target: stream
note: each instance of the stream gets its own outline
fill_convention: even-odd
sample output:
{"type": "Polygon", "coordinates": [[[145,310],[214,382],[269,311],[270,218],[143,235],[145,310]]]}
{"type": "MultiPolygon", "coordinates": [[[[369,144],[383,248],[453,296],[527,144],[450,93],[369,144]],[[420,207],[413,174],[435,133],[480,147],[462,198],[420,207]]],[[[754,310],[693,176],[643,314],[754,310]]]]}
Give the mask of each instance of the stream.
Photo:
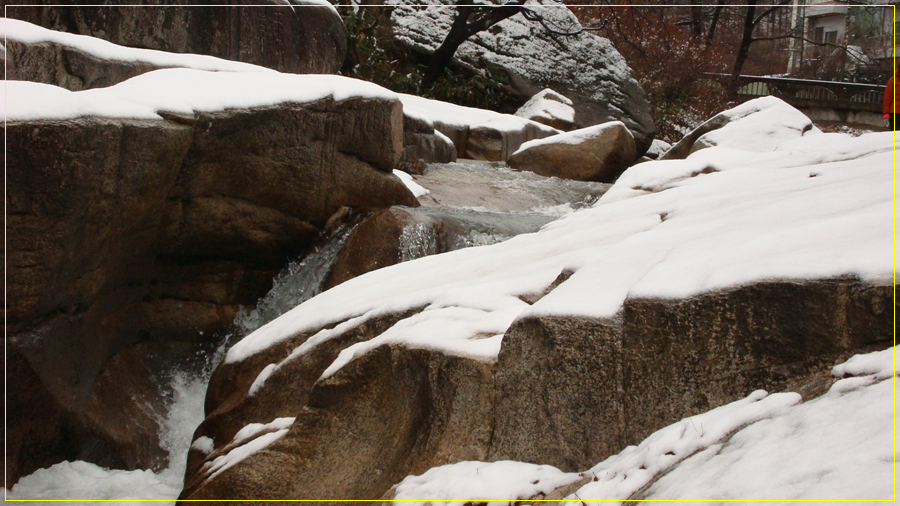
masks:
{"type": "MultiPolygon", "coordinates": [[[[172,393],[167,416],[159,422],[164,447],[169,453],[168,468],[158,473],[148,470],[125,471],[105,469],[84,461],[63,462],[24,477],[4,495],[10,500],[39,500],[30,504],[59,504],[40,500],[86,500],[80,504],[102,504],[94,501],[125,500],[124,504],[173,504],[182,488],[187,453],[195,429],[204,418],[203,407],[207,384],[212,371],[223,357],[228,345],[322,291],[322,286],[341,249],[361,220],[357,218],[327,231],[316,247],[284,268],[273,281],[273,287],[259,302],[256,308],[241,312],[235,320],[235,335],[229,335],[213,355],[199,356],[189,370],[172,372],[172,393]]],[[[453,163],[428,165],[423,174],[415,176],[416,182],[431,192],[419,198],[422,206],[414,209],[430,218],[450,223],[459,231],[449,245],[449,250],[488,245],[504,241],[520,234],[536,232],[544,225],[564,215],[593,205],[611,185],[543,177],[532,173],[515,171],[500,163],[461,160],[453,163]]],[[[437,253],[437,239],[428,227],[413,225],[402,230],[400,255],[402,262],[437,253]]]]}

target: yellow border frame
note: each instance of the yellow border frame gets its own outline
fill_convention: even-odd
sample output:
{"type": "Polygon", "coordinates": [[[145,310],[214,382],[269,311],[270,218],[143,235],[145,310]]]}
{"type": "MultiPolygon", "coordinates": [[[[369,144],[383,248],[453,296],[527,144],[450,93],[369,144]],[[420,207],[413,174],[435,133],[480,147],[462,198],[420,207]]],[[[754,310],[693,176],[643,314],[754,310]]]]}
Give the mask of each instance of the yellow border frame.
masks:
{"type": "MultiPolygon", "coordinates": [[[[10,500],[6,498],[7,488],[5,471],[7,467],[6,456],[7,428],[6,419],[7,369],[6,361],[7,329],[6,321],[8,305],[7,300],[7,259],[8,253],[7,218],[7,135],[6,130],[7,120],[6,113],[7,107],[6,8],[14,7],[172,7],[168,5],[135,5],[131,4],[115,5],[79,4],[5,4],[4,9],[4,222],[4,501],[11,502],[172,502],[172,499],[30,499],[10,500]]],[[[635,500],[597,499],[580,499],[584,502],[727,502],[731,503],[804,502],[852,503],[895,502],[897,498],[897,462],[896,458],[897,438],[896,430],[897,412],[897,379],[894,375],[894,463],[894,495],[893,499],[875,500],[818,500],[796,499],[772,500],[739,499],[725,500],[697,499],[647,499],[635,500]]],[[[894,136],[893,200],[894,204],[893,227],[894,246],[893,299],[892,305],[894,328],[893,345],[897,346],[896,334],[897,234],[897,137],[895,129],[894,136]]],[[[328,501],[333,502],[361,503],[386,502],[380,499],[370,500],[317,499],[249,500],[206,499],[198,500],[175,500],[179,502],[295,502],[299,503],[328,501]]],[[[630,5],[566,4],[565,7],[715,7],[719,5],[705,5],[683,4],[658,5],[636,4],[630,5]]],[[[259,4],[225,5],[189,4],[176,7],[325,7],[316,5],[287,5],[259,4]]],[[[891,8],[895,28],[897,23],[896,5],[860,5],[870,7],[891,8]]],[[[893,63],[897,75],[897,34],[895,30],[893,49],[893,63]]],[[[418,7],[447,6],[438,4],[413,4],[407,6],[418,7]]],[[[425,502],[438,500],[396,500],[392,502],[425,502]]],[[[534,503],[563,501],[542,499],[527,501],[534,503]]],[[[804,7],[833,7],[834,5],[809,4],[804,7]]],[[[356,7],[386,7],[383,5],[360,4],[356,7]]],[[[552,7],[539,4],[524,4],[523,7],[552,7]]],[[[723,7],[748,7],[744,4],[728,4],[723,7]]],[[[504,500],[465,500],[472,503],[504,500]]],[[[898,367],[894,353],[894,371],[898,367]]],[[[337,3],[333,7],[350,6],[337,3]]],[[[852,3],[847,6],[860,6],[852,3]]],[[[895,103],[897,98],[895,86],[895,103]]]]}

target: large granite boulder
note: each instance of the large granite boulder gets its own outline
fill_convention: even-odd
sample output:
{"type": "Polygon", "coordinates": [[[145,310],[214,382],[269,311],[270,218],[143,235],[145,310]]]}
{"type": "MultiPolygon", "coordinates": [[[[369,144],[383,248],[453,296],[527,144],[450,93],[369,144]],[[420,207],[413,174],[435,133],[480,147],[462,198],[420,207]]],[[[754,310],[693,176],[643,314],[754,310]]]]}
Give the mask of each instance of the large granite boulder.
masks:
{"type": "Polygon", "coordinates": [[[577,130],[554,136],[525,143],[511,156],[508,162],[514,169],[531,171],[541,175],[586,181],[613,182],[634,161],[635,151],[634,138],[622,122],[610,122],[604,124],[577,130]]]}
{"type": "MultiPolygon", "coordinates": [[[[19,373],[8,377],[10,391],[21,392],[9,399],[10,422],[7,483],[55,460],[83,458],[117,467],[154,467],[161,451],[150,437],[145,442],[150,449],[134,449],[135,440],[121,441],[100,378],[114,369],[115,355],[139,353],[130,347],[142,342],[173,342],[199,346],[230,325],[241,305],[253,305],[288,259],[306,249],[331,216],[344,206],[368,208],[400,204],[414,207],[418,202],[392,172],[402,149],[402,107],[394,94],[376,86],[333,76],[296,76],[274,73],[211,73],[178,68],[149,73],[110,88],[75,93],[42,84],[11,81],[6,135],[13,149],[7,155],[8,346],[19,373]],[[281,94],[248,96],[241,90],[261,88],[274,85],[281,94]],[[93,455],[90,448],[108,448],[93,455]]],[[[127,382],[117,377],[105,383],[127,382]]]]}
{"type": "Polygon", "coordinates": [[[11,7],[6,10],[6,16],[36,24],[49,29],[97,37],[120,45],[178,53],[202,54],[259,65],[284,72],[299,73],[337,73],[345,57],[347,32],[340,17],[334,8],[320,3],[266,1],[255,7],[241,7],[241,2],[223,2],[219,5],[197,6],[188,1],[168,2],[149,0],[142,2],[121,2],[112,0],[88,7],[51,5],[43,6],[11,7]],[[136,4],[156,7],[141,7],[136,4]]]}
{"type": "MultiPolygon", "coordinates": [[[[615,120],[622,121],[631,131],[636,141],[637,155],[643,154],[650,146],[656,131],[646,95],[625,61],[608,40],[585,32],[563,37],[548,32],[540,23],[517,14],[487,29],[472,36],[457,49],[453,62],[474,72],[487,69],[524,103],[543,89],[550,88],[570,99],[576,112],[576,127],[581,128],[615,120]]],[[[395,38],[410,49],[424,55],[429,55],[440,45],[450,28],[456,13],[454,7],[396,7],[391,16],[395,38]]],[[[542,0],[543,6],[529,6],[529,10],[543,18],[545,24],[564,32],[579,32],[581,26],[571,11],[552,0],[542,0]]]]}
{"type": "Polygon", "coordinates": [[[161,51],[124,47],[93,37],[51,30],[17,19],[6,19],[2,28],[7,44],[6,76],[10,80],[29,81],[55,85],[72,91],[111,86],[135,76],[157,69],[179,67],[213,71],[270,71],[263,67],[202,55],[166,53],[161,51]]]}

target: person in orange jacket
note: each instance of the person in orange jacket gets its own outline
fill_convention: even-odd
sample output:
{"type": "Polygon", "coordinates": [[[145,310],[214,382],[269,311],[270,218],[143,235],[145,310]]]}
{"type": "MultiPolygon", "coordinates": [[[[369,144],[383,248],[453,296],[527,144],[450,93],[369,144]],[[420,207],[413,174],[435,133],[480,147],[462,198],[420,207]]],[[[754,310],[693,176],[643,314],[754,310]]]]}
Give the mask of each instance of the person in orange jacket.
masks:
{"type": "Polygon", "coordinates": [[[899,57],[895,70],[895,74],[889,79],[885,89],[883,105],[883,111],[887,126],[893,130],[897,130],[897,120],[900,113],[900,59],[899,57]]]}

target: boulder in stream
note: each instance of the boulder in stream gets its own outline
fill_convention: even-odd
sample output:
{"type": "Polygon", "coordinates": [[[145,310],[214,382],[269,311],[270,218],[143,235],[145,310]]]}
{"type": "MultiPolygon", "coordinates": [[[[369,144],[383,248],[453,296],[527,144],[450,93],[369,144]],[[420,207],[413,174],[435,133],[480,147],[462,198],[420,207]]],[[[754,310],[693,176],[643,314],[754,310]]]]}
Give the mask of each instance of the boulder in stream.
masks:
{"type": "Polygon", "coordinates": [[[620,122],[611,122],[525,143],[509,159],[510,166],[519,170],[527,170],[541,175],[586,181],[613,182],[634,160],[635,146],[630,131],[620,122]]]}

